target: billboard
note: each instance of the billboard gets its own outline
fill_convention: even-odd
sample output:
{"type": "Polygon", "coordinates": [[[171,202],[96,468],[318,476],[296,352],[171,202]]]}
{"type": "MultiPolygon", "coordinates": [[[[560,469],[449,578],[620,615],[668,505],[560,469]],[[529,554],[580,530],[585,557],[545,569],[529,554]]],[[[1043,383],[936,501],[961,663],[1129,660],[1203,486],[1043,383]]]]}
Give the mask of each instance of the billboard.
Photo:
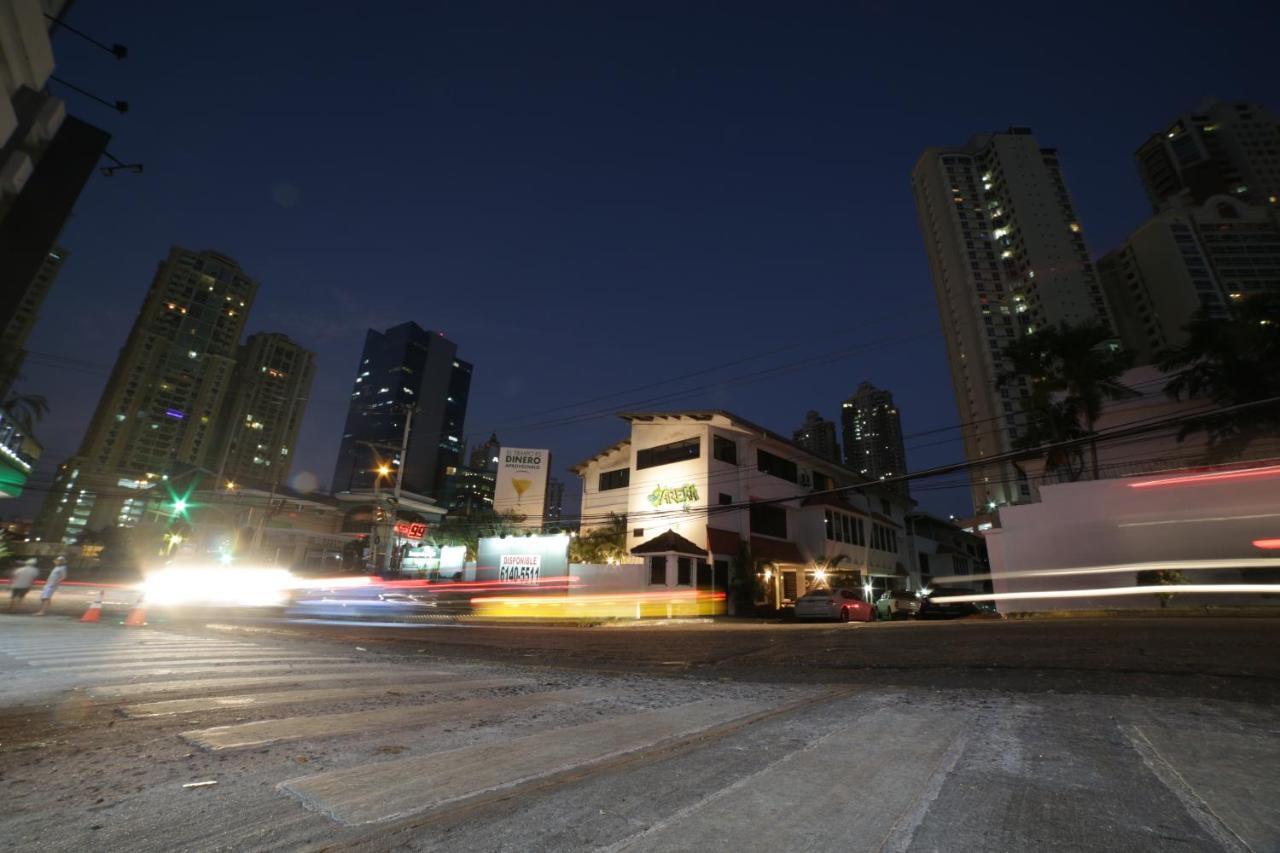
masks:
{"type": "Polygon", "coordinates": [[[546,490],[550,464],[550,452],[545,449],[534,449],[501,447],[499,451],[499,462],[496,477],[494,501],[494,512],[513,512],[524,517],[524,523],[529,526],[541,526],[545,510],[546,490]]]}
{"type": "Polygon", "coordinates": [[[565,534],[524,536],[524,535],[479,538],[475,580],[480,581],[496,581],[504,584],[523,585],[538,588],[557,583],[553,579],[567,580],[569,566],[567,557],[569,537],[565,534]]]}

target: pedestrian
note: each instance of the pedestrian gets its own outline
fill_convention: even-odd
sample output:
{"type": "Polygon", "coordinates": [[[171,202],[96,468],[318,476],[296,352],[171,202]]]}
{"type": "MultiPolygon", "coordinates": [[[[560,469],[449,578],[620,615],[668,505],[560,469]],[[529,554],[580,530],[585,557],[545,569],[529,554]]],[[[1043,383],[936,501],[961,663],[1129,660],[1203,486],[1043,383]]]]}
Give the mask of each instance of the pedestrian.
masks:
{"type": "Polygon", "coordinates": [[[45,581],[41,594],[41,609],[34,615],[41,616],[46,615],[53,596],[58,586],[67,576],[66,558],[58,555],[55,559],[54,567],[45,581]]]}
{"type": "Polygon", "coordinates": [[[11,574],[11,595],[8,607],[8,612],[15,612],[19,603],[23,601],[38,574],[37,562],[35,558],[31,558],[22,562],[11,574]]]}

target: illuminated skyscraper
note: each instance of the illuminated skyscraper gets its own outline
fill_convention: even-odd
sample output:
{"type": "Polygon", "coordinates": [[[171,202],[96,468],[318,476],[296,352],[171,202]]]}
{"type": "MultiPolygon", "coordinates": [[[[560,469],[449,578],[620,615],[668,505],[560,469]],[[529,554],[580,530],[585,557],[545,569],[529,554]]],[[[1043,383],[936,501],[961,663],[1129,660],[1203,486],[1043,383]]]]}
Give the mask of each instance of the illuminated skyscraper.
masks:
{"type": "Polygon", "coordinates": [[[384,332],[369,330],[357,371],[332,483],[333,492],[373,489],[379,459],[398,465],[407,411],[414,410],[403,474],[402,489],[443,501],[446,469],[459,467],[462,453],[464,421],[473,365],[457,358],[457,345],[439,333],[428,331],[409,321],[384,332]]]}
{"type": "MultiPolygon", "coordinates": [[[[843,402],[841,419],[845,452],[845,465],[872,480],[878,480],[907,474],[907,467],[900,416],[894,404],[891,392],[877,388],[869,382],[862,382],[854,395],[843,402]]],[[[903,494],[909,492],[905,481],[892,486],[903,494]]]]}
{"type": "Polygon", "coordinates": [[[833,422],[827,421],[815,410],[809,410],[806,415],[803,425],[793,432],[793,441],[813,453],[836,462],[840,462],[840,449],[836,434],[836,426],[833,422]]]}
{"type": "MultiPolygon", "coordinates": [[[[912,171],[912,186],[936,293],[967,459],[974,463],[1009,452],[1025,424],[1019,408],[1028,391],[1026,380],[1000,383],[999,377],[1012,367],[1003,350],[1019,336],[1053,324],[1096,322],[1111,326],[1107,306],[1068,192],[1056,149],[1042,148],[1027,128],[1010,128],[1007,132],[978,135],[961,147],[925,149],[912,171]]],[[[1031,485],[1012,461],[1002,460],[970,469],[973,501],[979,510],[1032,499],[1031,485]]]]}
{"type": "Polygon", "coordinates": [[[1223,102],[1208,99],[1196,113],[1179,115],[1164,129],[1152,135],[1134,154],[1140,175],[1154,211],[1170,205],[1187,206],[1201,205],[1214,195],[1225,195],[1250,204],[1280,209],[1280,118],[1259,104],[1223,102]]]}
{"type": "Polygon", "coordinates": [[[61,466],[37,527],[42,538],[73,542],[83,530],[136,524],[141,518],[146,499],[180,467],[210,468],[216,464],[218,425],[234,374],[237,345],[258,287],[231,258],[213,251],[194,251],[174,246],[158,269],[147,296],[118,357],[77,454],[61,466]]]}
{"type": "Polygon", "coordinates": [[[228,395],[221,424],[217,469],[223,481],[267,486],[286,484],[315,369],[315,355],[281,333],[258,333],[250,336],[239,349],[232,393],[228,395]]]}

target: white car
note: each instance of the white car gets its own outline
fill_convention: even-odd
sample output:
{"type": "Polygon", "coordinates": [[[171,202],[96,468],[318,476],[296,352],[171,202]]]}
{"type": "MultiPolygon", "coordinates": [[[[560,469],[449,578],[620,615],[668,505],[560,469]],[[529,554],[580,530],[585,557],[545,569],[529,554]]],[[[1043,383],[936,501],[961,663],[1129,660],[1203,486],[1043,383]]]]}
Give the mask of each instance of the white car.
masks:
{"type": "Polygon", "coordinates": [[[843,622],[858,621],[867,622],[874,621],[874,608],[857,592],[850,589],[820,589],[809,591],[796,602],[794,611],[797,619],[831,619],[843,622]]]}

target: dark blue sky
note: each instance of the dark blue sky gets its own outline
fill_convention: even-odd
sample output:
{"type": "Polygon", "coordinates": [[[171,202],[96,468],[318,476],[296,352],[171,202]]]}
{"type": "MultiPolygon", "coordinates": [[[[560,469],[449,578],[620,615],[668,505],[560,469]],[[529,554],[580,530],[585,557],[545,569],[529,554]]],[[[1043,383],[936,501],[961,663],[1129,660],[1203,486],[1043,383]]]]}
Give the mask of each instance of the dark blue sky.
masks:
{"type": "MultiPolygon", "coordinates": [[[[874,3],[448,2],[360,4],[79,2],[70,22],[104,40],[128,43],[131,58],[122,64],[65,34],[56,40],[59,76],[133,107],[122,117],[62,89],[75,113],[112,131],[111,153],[146,165],[146,174],[92,178],[62,239],[72,256],[45,305],[30,347],[98,365],[71,369],[32,360],[26,385],[50,396],[40,481],[76,447],[156,266],[170,244],[216,249],[238,259],[261,284],[248,329],[284,331],[319,352],[319,369],[294,466],[329,481],[363,332],[410,319],[446,333],[476,366],[466,434],[474,443],[496,430],[507,445],[551,447],[559,470],[625,434],[610,409],[721,407],[788,434],[811,407],[838,418],[839,402],[865,378],[894,391],[909,436],[957,423],[931,284],[909,189],[909,171],[924,146],[961,143],[974,133],[1025,124],[1060,154],[1093,252],[1114,247],[1147,213],[1130,154],[1147,135],[1206,96],[1276,103],[1274,39],[1280,20],[1273,4],[1116,3],[943,5],[874,3]]],[[[961,458],[955,431],[907,439],[913,470],[961,458]]],[[[967,488],[913,487],[926,509],[967,513],[967,488]]]]}

